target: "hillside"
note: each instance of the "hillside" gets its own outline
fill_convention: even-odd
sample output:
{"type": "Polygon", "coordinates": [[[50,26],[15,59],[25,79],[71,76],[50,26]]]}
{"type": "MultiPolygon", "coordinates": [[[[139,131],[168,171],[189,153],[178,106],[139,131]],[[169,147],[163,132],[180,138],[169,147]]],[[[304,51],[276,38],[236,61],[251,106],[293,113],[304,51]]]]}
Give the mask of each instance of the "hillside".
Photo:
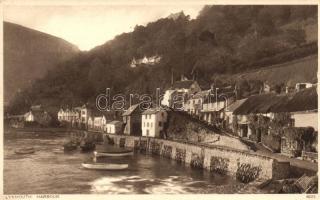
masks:
{"type": "Polygon", "coordinates": [[[25,89],[29,85],[38,78],[43,78],[47,71],[52,69],[59,63],[65,61],[79,52],[78,48],[64,40],[41,32],[8,22],[3,22],[4,38],[4,96],[5,102],[10,101],[16,93],[17,91],[25,89]]]}
{"type": "Polygon", "coordinates": [[[155,94],[155,89],[159,87],[163,91],[170,86],[172,73],[174,80],[178,80],[182,75],[195,79],[203,86],[214,82],[217,76],[231,76],[236,73],[248,71],[255,69],[259,70],[272,65],[286,62],[317,53],[317,45],[310,49],[304,47],[317,40],[314,35],[308,39],[307,34],[311,26],[295,26],[295,24],[304,24],[308,21],[314,22],[317,18],[317,6],[205,6],[200,12],[197,18],[192,20],[183,13],[149,23],[145,26],[136,26],[133,32],[121,34],[106,43],[87,52],[83,52],[55,68],[42,79],[37,81],[28,89],[23,91],[20,95],[11,105],[10,112],[20,112],[31,104],[40,104],[57,108],[66,105],[77,105],[88,102],[94,103],[97,95],[105,91],[106,87],[111,88],[112,94],[121,93],[155,94]],[[134,59],[140,60],[145,57],[149,58],[160,55],[161,61],[154,64],[142,64],[134,68],[130,65],[134,59]],[[29,99],[29,103],[21,100],[21,99],[29,99]]]}
{"type": "Polygon", "coordinates": [[[308,82],[315,83],[317,82],[318,62],[318,55],[311,55],[306,57],[283,63],[266,67],[256,70],[252,70],[247,72],[235,74],[231,76],[225,77],[232,80],[260,80],[268,83],[271,85],[287,84],[292,86],[299,82],[308,82]]]}

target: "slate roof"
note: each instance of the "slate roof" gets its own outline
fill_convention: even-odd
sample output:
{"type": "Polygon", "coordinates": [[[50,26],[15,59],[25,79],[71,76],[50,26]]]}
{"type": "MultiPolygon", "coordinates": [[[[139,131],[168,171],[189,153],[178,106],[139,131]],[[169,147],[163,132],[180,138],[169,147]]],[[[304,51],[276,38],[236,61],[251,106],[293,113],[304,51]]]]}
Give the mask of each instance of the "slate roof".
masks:
{"type": "Polygon", "coordinates": [[[125,111],[122,115],[122,116],[126,116],[130,115],[137,109],[139,109],[139,104],[136,104],[131,106],[128,108],[129,109],[125,111]]]}
{"type": "Polygon", "coordinates": [[[242,105],[247,99],[247,98],[243,99],[237,100],[229,106],[227,107],[227,111],[230,112],[232,112],[242,105]]]}
{"type": "Polygon", "coordinates": [[[109,122],[106,124],[118,125],[123,123],[120,121],[115,121],[117,120],[109,122]]]}

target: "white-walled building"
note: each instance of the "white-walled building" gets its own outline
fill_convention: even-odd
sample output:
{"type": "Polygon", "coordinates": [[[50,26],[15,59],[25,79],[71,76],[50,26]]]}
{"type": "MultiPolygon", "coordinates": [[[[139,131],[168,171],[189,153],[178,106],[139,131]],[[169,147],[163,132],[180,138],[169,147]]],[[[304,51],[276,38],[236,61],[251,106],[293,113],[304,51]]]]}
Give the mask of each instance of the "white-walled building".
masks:
{"type": "Polygon", "coordinates": [[[161,105],[168,106],[168,107],[172,107],[172,104],[173,96],[176,92],[176,91],[172,89],[167,89],[169,90],[166,90],[163,96],[163,98],[161,102],[161,105]]]}
{"type": "Polygon", "coordinates": [[[154,109],[149,109],[143,112],[142,115],[142,136],[149,137],[160,137],[164,130],[164,126],[167,121],[167,113],[164,109],[156,108],[152,108],[154,109]]]}
{"type": "Polygon", "coordinates": [[[107,122],[106,127],[106,132],[110,134],[122,134],[123,128],[123,122],[119,121],[110,121],[112,122],[107,122]]]}
{"type": "Polygon", "coordinates": [[[183,111],[184,104],[191,96],[192,95],[196,93],[201,91],[201,89],[197,81],[192,80],[188,80],[182,76],[181,81],[176,81],[169,89],[165,91],[161,104],[167,106],[171,108],[182,108],[183,111]]]}
{"type": "Polygon", "coordinates": [[[29,122],[34,122],[35,120],[35,118],[32,112],[33,111],[30,111],[24,114],[24,121],[29,122]]]}
{"type": "Polygon", "coordinates": [[[94,116],[93,123],[93,128],[97,130],[103,130],[103,132],[106,128],[106,123],[107,121],[105,116],[96,116],[95,118],[94,116]]]}
{"type": "Polygon", "coordinates": [[[92,112],[92,111],[87,105],[83,105],[79,110],[80,110],[80,119],[81,123],[87,125],[88,123],[89,117],[91,116],[92,112]]]}
{"type": "Polygon", "coordinates": [[[64,110],[64,109],[61,108],[58,113],[58,119],[61,123],[63,121],[70,122],[74,122],[78,119],[80,118],[80,112],[75,109],[68,109],[68,108],[64,110]]]}

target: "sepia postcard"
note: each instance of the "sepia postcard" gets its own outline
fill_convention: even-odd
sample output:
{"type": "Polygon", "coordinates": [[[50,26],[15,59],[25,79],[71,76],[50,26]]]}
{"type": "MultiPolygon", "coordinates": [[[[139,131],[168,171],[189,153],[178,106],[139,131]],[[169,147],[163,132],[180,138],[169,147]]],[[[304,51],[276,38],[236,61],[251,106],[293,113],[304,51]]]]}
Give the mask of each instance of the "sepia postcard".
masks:
{"type": "Polygon", "coordinates": [[[175,1],[150,1],[68,0],[48,1],[34,0],[26,1],[1,1],[1,34],[2,38],[1,69],[1,131],[2,199],[130,199],[158,198],[211,199],[252,199],[263,198],[318,199],[318,170],[318,3],[314,1],[307,2],[175,1]]]}

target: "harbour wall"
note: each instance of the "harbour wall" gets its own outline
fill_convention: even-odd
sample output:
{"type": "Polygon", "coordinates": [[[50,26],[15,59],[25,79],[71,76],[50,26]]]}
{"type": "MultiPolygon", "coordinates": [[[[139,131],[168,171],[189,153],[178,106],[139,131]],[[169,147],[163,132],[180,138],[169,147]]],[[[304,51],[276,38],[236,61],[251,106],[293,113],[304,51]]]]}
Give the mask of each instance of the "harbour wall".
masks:
{"type": "Polygon", "coordinates": [[[260,155],[247,151],[218,146],[204,146],[200,144],[166,140],[157,138],[150,138],[139,136],[120,135],[108,134],[99,132],[75,130],[70,135],[74,137],[90,137],[98,142],[111,143],[116,146],[123,147],[132,148],[136,151],[157,155],[166,158],[172,159],[183,164],[191,166],[191,167],[204,169],[213,172],[224,174],[236,175],[240,168],[248,167],[249,166],[256,171],[253,173],[257,176],[253,179],[276,179],[274,180],[288,178],[290,174],[290,162],[280,162],[275,159],[265,156],[260,155]]]}
{"type": "Polygon", "coordinates": [[[272,158],[255,154],[250,152],[215,146],[206,147],[198,145],[160,139],[135,136],[103,134],[105,139],[108,135],[109,140],[113,140],[114,145],[121,147],[126,147],[135,149],[137,151],[153,154],[175,160],[195,168],[202,168],[214,172],[225,174],[230,174],[235,175],[242,165],[249,165],[257,171],[255,179],[283,179],[288,177],[290,172],[290,162],[279,162],[272,158]]]}

